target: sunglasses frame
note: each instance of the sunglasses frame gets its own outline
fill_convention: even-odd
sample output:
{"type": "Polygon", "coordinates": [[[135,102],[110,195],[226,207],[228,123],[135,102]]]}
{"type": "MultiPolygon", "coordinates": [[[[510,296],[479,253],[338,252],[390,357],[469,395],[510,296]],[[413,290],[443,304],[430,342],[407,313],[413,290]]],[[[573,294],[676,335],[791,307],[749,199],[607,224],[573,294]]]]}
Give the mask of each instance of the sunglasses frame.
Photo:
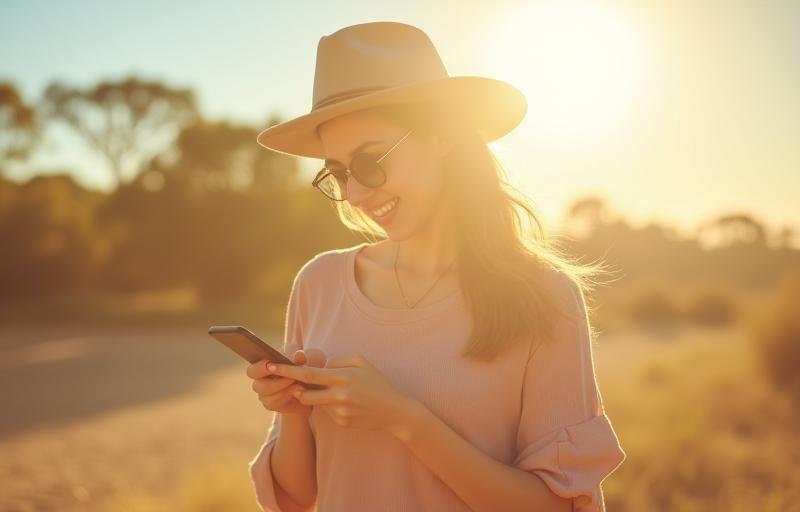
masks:
{"type": "Polygon", "coordinates": [[[347,200],[347,185],[350,175],[360,184],[369,188],[377,188],[383,185],[386,180],[386,172],[380,164],[382,160],[386,157],[416,129],[412,127],[408,132],[380,157],[374,161],[382,173],[383,178],[380,184],[373,186],[364,184],[350,171],[349,167],[343,171],[335,171],[324,166],[317,174],[311,184],[321,192],[326,197],[335,201],[343,201],[347,200]],[[343,189],[346,196],[340,199],[332,197],[319,187],[319,183],[327,177],[332,175],[334,179],[340,179],[336,176],[335,172],[344,172],[344,185],[343,189]]]}

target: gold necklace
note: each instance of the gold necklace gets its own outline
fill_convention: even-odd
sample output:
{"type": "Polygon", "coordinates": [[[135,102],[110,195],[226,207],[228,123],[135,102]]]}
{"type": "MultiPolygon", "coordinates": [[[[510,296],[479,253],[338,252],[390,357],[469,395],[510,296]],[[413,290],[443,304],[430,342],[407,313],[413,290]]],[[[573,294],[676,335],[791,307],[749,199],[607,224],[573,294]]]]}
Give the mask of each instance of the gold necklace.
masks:
{"type": "Polygon", "coordinates": [[[457,256],[453,259],[446,269],[439,275],[432,285],[413,305],[409,305],[408,301],[403,291],[400,283],[399,276],[397,270],[397,263],[399,255],[399,249],[400,245],[398,242],[397,246],[396,255],[394,265],[394,271],[398,285],[402,295],[407,308],[412,309],[427,295],[444,275],[452,266],[453,264],[458,258],[457,256]]]}

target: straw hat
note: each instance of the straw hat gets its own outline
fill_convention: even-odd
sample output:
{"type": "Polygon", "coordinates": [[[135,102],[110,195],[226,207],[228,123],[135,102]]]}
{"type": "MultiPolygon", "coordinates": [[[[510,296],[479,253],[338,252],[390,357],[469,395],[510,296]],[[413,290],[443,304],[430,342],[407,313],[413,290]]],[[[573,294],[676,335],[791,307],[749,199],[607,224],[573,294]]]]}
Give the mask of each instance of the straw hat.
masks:
{"type": "Polygon", "coordinates": [[[320,159],[327,157],[316,129],[322,123],[343,114],[385,104],[412,101],[440,101],[450,103],[474,125],[487,143],[504,136],[520,123],[527,111],[527,102],[522,92],[507,82],[480,76],[450,76],[432,42],[425,32],[414,26],[397,22],[369,22],[345,27],[329,35],[321,37],[318,43],[311,112],[268,128],[258,133],[257,142],[265,148],[281,153],[320,159]]]}

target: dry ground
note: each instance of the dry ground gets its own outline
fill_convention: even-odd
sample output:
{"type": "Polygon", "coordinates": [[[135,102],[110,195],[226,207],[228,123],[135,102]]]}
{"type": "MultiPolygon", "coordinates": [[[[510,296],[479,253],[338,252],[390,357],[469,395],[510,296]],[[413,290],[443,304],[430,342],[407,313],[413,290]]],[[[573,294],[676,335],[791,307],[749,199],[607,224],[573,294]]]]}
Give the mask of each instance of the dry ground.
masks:
{"type": "MultiPolygon", "coordinates": [[[[3,413],[0,428],[0,512],[45,511],[175,511],[256,510],[246,466],[264,439],[272,417],[257,400],[244,373],[247,364],[206,335],[205,326],[189,329],[33,327],[0,329],[0,395],[3,413]]],[[[649,426],[663,421],[659,404],[662,399],[691,391],[691,385],[705,385],[695,377],[714,364],[733,373],[749,356],[741,335],[733,331],[681,331],[672,336],[621,330],[603,333],[594,351],[596,370],[606,408],[630,460],[647,456],[653,445],[649,426]]],[[[622,467],[604,482],[608,506],[627,511],[624,495],[635,483],[622,467]]],[[[280,335],[255,331],[270,340],[280,339],[280,335]]]]}

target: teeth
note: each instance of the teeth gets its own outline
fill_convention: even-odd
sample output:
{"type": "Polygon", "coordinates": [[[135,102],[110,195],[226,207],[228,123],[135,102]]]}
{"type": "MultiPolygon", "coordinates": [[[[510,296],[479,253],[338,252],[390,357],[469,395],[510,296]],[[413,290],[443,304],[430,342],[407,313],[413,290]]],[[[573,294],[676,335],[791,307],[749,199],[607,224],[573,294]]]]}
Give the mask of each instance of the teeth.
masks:
{"type": "Polygon", "coordinates": [[[400,199],[396,198],[377,209],[373,210],[373,214],[376,216],[382,217],[392,210],[399,200],[400,199]]]}

